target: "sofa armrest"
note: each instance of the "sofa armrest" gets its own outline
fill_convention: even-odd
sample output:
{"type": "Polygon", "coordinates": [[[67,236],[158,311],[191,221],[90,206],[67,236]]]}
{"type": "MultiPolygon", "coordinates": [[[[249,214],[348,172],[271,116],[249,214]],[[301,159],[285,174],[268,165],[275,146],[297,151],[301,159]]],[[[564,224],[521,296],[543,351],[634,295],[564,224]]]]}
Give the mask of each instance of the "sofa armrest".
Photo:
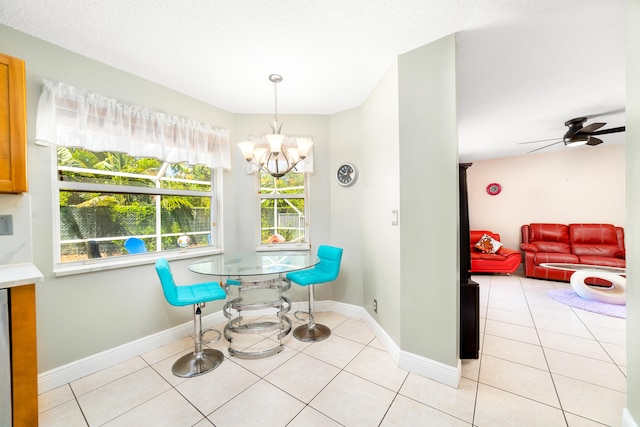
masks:
{"type": "Polygon", "coordinates": [[[617,252],[616,251],[615,256],[616,258],[625,259],[626,259],[626,252],[625,250],[621,250],[617,252]]]}
{"type": "Polygon", "coordinates": [[[538,249],[536,245],[527,243],[524,243],[520,245],[520,249],[524,251],[534,252],[534,253],[538,252],[538,249]]]}

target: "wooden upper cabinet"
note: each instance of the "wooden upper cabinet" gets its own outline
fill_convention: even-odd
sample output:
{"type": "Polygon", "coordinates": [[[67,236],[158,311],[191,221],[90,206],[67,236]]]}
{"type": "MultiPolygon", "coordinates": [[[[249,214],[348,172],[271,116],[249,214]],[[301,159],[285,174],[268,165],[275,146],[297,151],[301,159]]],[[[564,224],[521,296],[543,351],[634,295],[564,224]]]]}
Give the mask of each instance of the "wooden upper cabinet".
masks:
{"type": "Polygon", "coordinates": [[[25,81],[25,70],[24,61],[0,53],[0,193],[19,193],[28,191],[27,181],[26,158],[26,104],[25,81]]]}

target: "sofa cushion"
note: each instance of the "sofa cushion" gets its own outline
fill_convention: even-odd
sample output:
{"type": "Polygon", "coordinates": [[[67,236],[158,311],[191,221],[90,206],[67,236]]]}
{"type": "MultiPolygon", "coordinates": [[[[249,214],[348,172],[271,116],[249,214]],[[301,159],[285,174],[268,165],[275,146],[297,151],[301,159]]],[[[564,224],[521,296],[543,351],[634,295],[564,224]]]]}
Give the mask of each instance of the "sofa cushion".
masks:
{"type": "Polygon", "coordinates": [[[505,260],[505,256],[497,254],[498,253],[491,253],[473,252],[471,255],[472,260],[482,260],[499,261],[503,261],[505,260]]]}
{"type": "Polygon", "coordinates": [[[529,242],[532,243],[536,241],[561,242],[569,242],[569,226],[561,224],[533,223],[529,225],[529,242]]]}
{"type": "Polygon", "coordinates": [[[616,230],[615,226],[610,224],[570,224],[569,226],[570,240],[572,244],[576,244],[613,245],[618,246],[616,230]]]}
{"type": "Polygon", "coordinates": [[[543,263],[579,263],[579,257],[575,255],[568,253],[555,253],[543,252],[539,252],[534,255],[534,264],[539,265],[543,263]]]}
{"type": "Polygon", "coordinates": [[[585,255],[579,257],[581,264],[585,264],[594,265],[614,267],[621,268],[626,268],[626,260],[618,258],[605,257],[590,255],[585,255]]]}
{"type": "Polygon", "coordinates": [[[570,254],[571,252],[571,246],[567,243],[562,242],[542,241],[534,241],[530,243],[535,245],[539,252],[559,253],[563,253],[570,254]]]}
{"type": "Polygon", "coordinates": [[[590,256],[594,256],[616,258],[620,248],[616,245],[596,244],[587,244],[573,243],[572,246],[572,252],[582,258],[584,255],[590,256]]]}
{"type": "Polygon", "coordinates": [[[474,247],[483,253],[488,254],[494,254],[504,245],[487,234],[483,234],[483,236],[475,243],[474,247]]]}

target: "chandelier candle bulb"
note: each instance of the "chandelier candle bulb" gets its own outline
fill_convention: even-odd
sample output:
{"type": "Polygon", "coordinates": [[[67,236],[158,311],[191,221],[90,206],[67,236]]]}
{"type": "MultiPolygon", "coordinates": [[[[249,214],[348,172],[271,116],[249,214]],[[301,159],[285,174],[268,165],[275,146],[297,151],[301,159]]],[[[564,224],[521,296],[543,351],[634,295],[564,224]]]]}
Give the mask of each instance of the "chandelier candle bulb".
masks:
{"type": "Polygon", "coordinates": [[[237,144],[243,155],[245,159],[245,160],[250,161],[253,159],[254,155],[254,151],[255,143],[251,141],[244,141],[237,144]]]}
{"type": "Polygon", "coordinates": [[[298,152],[300,159],[304,159],[313,145],[313,143],[310,138],[302,137],[297,137],[296,140],[298,148],[298,152]]]}
{"type": "Polygon", "coordinates": [[[253,155],[260,166],[262,166],[265,164],[268,151],[270,151],[265,148],[263,148],[259,147],[259,148],[254,149],[253,155]]]}
{"type": "Polygon", "coordinates": [[[284,139],[284,135],[276,134],[272,134],[268,135],[265,135],[266,138],[269,144],[270,149],[272,153],[276,155],[280,153],[282,145],[284,139]]]}

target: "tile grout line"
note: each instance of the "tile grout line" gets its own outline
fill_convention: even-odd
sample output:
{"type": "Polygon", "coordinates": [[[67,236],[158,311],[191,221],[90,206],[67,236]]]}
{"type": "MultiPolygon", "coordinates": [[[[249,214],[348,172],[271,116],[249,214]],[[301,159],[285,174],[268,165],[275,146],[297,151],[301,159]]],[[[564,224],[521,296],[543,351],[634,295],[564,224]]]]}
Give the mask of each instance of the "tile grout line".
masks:
{"type": "MultiPolygon", "coordinates": [[[[566,426],[570,426],[567,417],[556,383],[556,381],[551,371],[545,347],[542,342],[534,316],[531,313],[531,316],[534,326],[540,345],[546,365],[547,365],[547,371],[552,382],[558,403],[560,406],[560,410],[564,419],[566,426]]],[[[522,290],[530,313],[531,311],[529,300],[524,290],[522,281],[519,277],[518,282],[522,290]]]]}

